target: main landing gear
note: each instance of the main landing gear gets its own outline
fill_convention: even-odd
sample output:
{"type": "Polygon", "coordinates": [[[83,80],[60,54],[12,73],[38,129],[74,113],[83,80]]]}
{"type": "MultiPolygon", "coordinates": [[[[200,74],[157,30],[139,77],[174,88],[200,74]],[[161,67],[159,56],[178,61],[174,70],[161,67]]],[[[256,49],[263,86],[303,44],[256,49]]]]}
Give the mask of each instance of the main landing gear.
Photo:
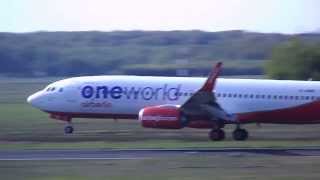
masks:
{"type": "Polygon", "coordinates": [[[247,140],[248,138],[248,134],[247,130],[243,129],[242,129],[239,127],[238,127],[233,131],[232,135],[234,140],[241,141],[247,140]]]}
{"type": "MultiPolygon", "coordinates": [[[[236,129],[232,132],[232,136],[234,140],[239,141],[243,141],[248,139],[249,134],[247,130],[241,128],[240,125],[237,125],[236,129]]],[[[222,130],[223,126],[220,126],[217,128],[212,129],[209,133],[209,136],[210,140],[215,141],[221,141],[225,139],[225,133],[223,129],[222,130]]]]}
{"type": "Polygon", "coordinates": [[[210,140],[215,141],[220,141],[225,139],[225,134],[224,130],[219,128],[220,129],[213,129],[209,132],[209,136],[210,140]]]}
{"type": "Polygon", "coordinates": [[[219,121],[216,125],[216,127],[215,127],[209,132],[209,136],[210,140],[215,141],[220,141],[225,139],[225,133],[223,129],[222,128],[224,127],[224,123],[221,122],[220,124],[219,121]]]}

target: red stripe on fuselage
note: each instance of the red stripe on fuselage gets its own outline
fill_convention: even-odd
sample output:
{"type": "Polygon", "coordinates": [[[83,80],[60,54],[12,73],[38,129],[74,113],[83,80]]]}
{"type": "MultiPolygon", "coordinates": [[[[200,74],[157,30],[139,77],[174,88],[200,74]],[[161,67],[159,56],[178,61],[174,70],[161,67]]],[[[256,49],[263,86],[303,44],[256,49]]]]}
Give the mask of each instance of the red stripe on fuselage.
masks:
{"type": "Polygon", "coordinates": [[[256,122],[261,123],[271,123],[292,124],[305,124],[320,123],[320,101],[315,101],[313,102],[289,108],[281,109],[266,111],[256,112],[242,113],[237,115],[237,118],[239,122],[244,123],[252,123],[256,122]]]}
{"type": "MultiPolygon", "coordinates": [[[[237,122],[244,123],[268,123],[291,124],[309,124],[320,123],[320,101],[313,102],[294,107],[282,109],[266,111],[255,112],[243,113],[237,114],[237,122]]],[[[117,114],[95,113],[87,113],[71,112],[73,113],[65,112],[58,112],[46,111],[47,113],[62,116],[73,118],[102,118],[125,119],[138,119],[138,114],[117,114]]],[[[201,120],[205,120],[205,117],[192,117],[192,121],[201,120]]],[[[231,122],[226,122],[229,123],[231,122]]]]}
{"type": "Polygon", "coordinates": [[[61,116],[65,116],[73,118],[103,118],[120,119],[138,119],[138,114],[115,114],[97,113],[88,113],[70,112],[60,112],[46,111],[47,113],[56,115],[61,116]]]}

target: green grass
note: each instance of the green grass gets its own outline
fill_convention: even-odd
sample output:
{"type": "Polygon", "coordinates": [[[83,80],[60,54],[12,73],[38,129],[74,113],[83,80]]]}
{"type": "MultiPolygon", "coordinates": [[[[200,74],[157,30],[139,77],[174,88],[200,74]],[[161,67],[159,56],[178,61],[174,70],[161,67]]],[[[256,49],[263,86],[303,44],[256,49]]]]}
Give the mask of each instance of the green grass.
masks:
{"type": "Polygon", "coordinates": [[[209,179],[237,179],[241,180],[254,179],[264,180],[271,179],[286,179],[290,180],[311,179],[318,179],[320,175],[319,166],[320,168],[320,157],[296,157],[280,156],[260,155],[223,156],[217,155],[209,156],[193,155],[188,154],[177,157],[166,157],[150,159],[132,160],[100,160],[44,161],[16,161],[0,162],[0,179],[29,179],[54,180],[75,179],[79,180],[92,179],[137,180],[145,179],[162,180],[189,180],[200,179],[204,180],[209,179]]]}
{"type": "Polygon", "coordinates": [[[245,142],[236,142],[229,140],[222,142],[211,142],[207,141],[203,142],[199,142],[195,141],[191,142],[185,142],[182,140],[164,140],[158,139],[142,141],[137,141],[125,142],[121,141],[117,142],[109,141],[96,141],[98,140],[76,142],[72,142],[72,138],[69,139],[65,138],[65,142],[45,142],[25,141],[5,142],[0,145],[0,149],[65,149],[156,149],[187,149],[220,148],[296,148],[307,147],[311,148],[320,146],[318,141],[286,141],[277,141],[279,142],[271,141],[252,141],[252,140],[245,142]]]}

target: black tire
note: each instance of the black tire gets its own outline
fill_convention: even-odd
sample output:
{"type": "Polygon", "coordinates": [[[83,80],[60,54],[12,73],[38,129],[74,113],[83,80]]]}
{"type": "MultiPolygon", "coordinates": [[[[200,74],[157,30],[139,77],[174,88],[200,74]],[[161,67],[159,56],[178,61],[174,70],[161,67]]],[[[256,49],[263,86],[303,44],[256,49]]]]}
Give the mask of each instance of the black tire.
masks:
{"type": "Polygon", "coordinates": [[[66,126],[64,129],[65,134],[72,134],[74,130],[75,129],[71,126],[66,126]]]}
{"type": "Polygon", "coordinates": [[[214,129],[216,130],[212,130],[209,132],[209,136],[210,140],[215,141],[220,141],[225,139],[225,132],[221,129],[214,129]]]}
{"type": "Polygon", "coordinates": [[[247,130],[238,128],[239,129],[235,129],[233,132],[233,139],[239,141],[243,141],[248,139],[248,134],[247,130]]]}

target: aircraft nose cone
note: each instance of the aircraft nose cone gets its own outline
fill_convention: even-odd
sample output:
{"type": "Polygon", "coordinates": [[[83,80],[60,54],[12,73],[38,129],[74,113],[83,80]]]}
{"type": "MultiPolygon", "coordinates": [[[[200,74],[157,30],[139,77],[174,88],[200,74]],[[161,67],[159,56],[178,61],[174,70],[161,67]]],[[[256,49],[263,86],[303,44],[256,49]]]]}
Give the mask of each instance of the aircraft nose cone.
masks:
{"type": "Polygon", "coordinates": [[[36,92],[38,93],[35,93],[31,95],[27,98],[27,102],[32,105],[32,106],[37,107],[39,106],[40,92],[36,92]]]}
{"type": "Polygon", "coordinates": [[[30,104],[32,104],[34,97],[35,96],[31,95],[27,98],[27,102],[30,104]]]}

